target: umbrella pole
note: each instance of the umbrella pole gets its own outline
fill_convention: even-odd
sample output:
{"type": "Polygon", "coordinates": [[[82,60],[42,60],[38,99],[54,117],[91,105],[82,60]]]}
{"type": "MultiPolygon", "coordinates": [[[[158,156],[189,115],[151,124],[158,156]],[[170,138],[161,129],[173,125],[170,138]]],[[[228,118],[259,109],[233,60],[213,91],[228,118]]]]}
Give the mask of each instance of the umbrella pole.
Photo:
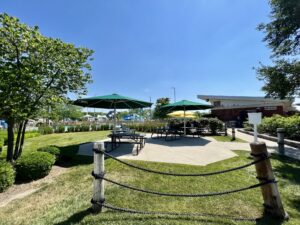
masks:
{"type": "Polygon", "coordinates": [[[184,107],[184,136],[186,136],[186,112],[184,107]]]}
{"type": "Polygon", "coordinates": [[[116,131],[116,104],[114,104],[114,122],[113,127],[114,125],[113,130],[115,134],[116,131]]]}

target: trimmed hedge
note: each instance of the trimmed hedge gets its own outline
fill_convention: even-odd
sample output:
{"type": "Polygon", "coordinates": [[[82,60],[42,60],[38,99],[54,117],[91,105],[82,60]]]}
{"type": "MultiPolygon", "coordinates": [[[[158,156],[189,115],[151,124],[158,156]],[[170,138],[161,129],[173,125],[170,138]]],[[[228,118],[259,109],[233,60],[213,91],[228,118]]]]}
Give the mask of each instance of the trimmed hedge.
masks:
{"type": "Polygon", "coordinates": [[[15,180],[15,172],[12,165],[11,164],[4,161],[0,161],[0,192],[2,192],[9,188],[11,186],[12,186],[15,180]]]}
{"type": "Polygon", "coordinates": [[[275,115],[271,117],[267,117],[263,118],[262,122],[258,127],[258,131],[261,133],[267,133],[271,135],[276,136],[277,134],[277,128],[284,128],[285,130],[285,136],[286,138],[299,141],[300,139],[300,116],[298,115],[291,116],[287,117],[284,117],[279,115],[275,115]]]}
{"type": "Polygon", "coordinates": [[[38,130],[42,135],[48,134],[52,134],[53,132],[53,128],[52,127],[43,125],[44,126],[40,126],[39,125],[38,130]]]}
{"type": "Polygon", "coordinates": [[[130,127],[128,128],[133,129],[139,132],[153,132],[156,128],[161,127],[163,127],[167,124],[163,122],[157,122],[151,121],[153,122],[145,122],[130,124],[126,125],[126,127],[130,127]]]}
{"type": "Polygon", "coordinates": [[[55,146],[45,146],[47,147],[42,147],[37,149],[37,151],[41,152],[45,152],[50,153],[50,154],[55,156],[56,160],[56,163],[60,158],[60,156],[61,152],[59,148],[55,146]]]}
{"type": "Polygon", "coordinates": [[[22,155],[16,162],[15,169],[16,167],[16,179],[20,181],[27,181],[34,180],[47,176],[55,162],[55,156],[47,152],[35,151],[37,152],[33,152],[26,154],[22,155]]]}

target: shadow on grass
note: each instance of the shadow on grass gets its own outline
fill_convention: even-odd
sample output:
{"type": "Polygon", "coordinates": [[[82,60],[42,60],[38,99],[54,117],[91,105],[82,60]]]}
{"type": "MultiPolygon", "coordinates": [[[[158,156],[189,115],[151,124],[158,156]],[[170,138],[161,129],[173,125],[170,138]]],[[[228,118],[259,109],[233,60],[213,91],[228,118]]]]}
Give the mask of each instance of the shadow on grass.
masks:
{"type": "Polygon", "coordinates": [[[84,165],[93,163],[93,157],[87,156],[77,155],[78,149],[79,149],[79,145],[68,145],[70,146],[66,146],[60,147],[62,146],[55,146],[58,147],[60,150],[60,158],[56,164],[56,165],[67,168],[70,167],[81,165],[84,165]]]}
{"type": "Polygon", "coordinates": [[[266,214],[264,214],[262,218],[258,219],[257,218],[256,224],[259,225],[280,225],[286,222],[287,220],[275,218],[270,215],[266,214]]]}
{"type": "MultiPolygon", "coordinates": [[[[176,221],[180,220],[183,221],[201,222],[201,224],[218,224],[229,225],[233,223],[228,218],[224,218],[224,221],[222,221],[223,218],[218,215],[217,214],[215,219],[213,216],[209,217],[199,217],[179,216],[175,216],[153,215],[131,214],[120,212],[122,213],[111,211],[105,212],[101,214],[94,214],[91,207],[82,211],[78,212],[74,214],[64,221],[54,224],[57,225],[66,225],[78,223],[84,219],[87,216],[91,215],[96,216],[102,215],[104,216],[100,218],[98,219],[102,221],[100,222],[105,222],[108,224],[111,222],[122,222],[125,224],[132,222],[146,221],[147,220],[152,221],[156,220],[157,221],[161,220],[176,221]],[[110,218],[106,217],[105,216],[110,216],[108,217],[110,218]],[[107,215],[104,214],[109,214],[107,215]]],[[[274,225],[277,225],[277,223],[274,223],[274,225]]]]}
{"type": "Polygon", "coordinates": [[[142,217],[140,216],[133,215],[129,216],[129,215],[126,217],[122,216],[121,218],[116,217],[112,218],[101,218],[101,221],[107,222],[108,225],[110,221],[111,222],[124,222],[124,224],[132,224],[129,222],[136,222],[136,224],[140,224],[138,222],[149,220],[147,221],[156,221],[163,220],[172,221],[176,221],[181,220],[179,221],[184,221],[189,222],[187,221],[195,222],[199,222],[199,224],[216,224],[221,225],[219,224],[225,225],[229,225],[233,224],[232,222],[228,221],[229,222],[225,221],[220,222],[220,219],[215,221],[212,219],[184,217],[168,216],[152,216],[146,215],[142,217]]]}
{"type": "Polygon", "coordinates": [[[74,214],[66,220],[55,224],[56,225],[67,225],[79,222],[83,219],[88,215],[92,214],[91,208],[88,208],[88,209],[78,212],[74,214]]]}
{"type": "Polygon", "coordinates": [[[272,159],[278,160],[281,163],[278,165],[272,166],[274,167],[274,171],[276,174],[276,176],[289,180],[289,182],[293,182],[299,184],[300,184],[300,161],[295,159],[290,158],[285,156],[282,156],[274,154],[272,155],[272,159]]]}

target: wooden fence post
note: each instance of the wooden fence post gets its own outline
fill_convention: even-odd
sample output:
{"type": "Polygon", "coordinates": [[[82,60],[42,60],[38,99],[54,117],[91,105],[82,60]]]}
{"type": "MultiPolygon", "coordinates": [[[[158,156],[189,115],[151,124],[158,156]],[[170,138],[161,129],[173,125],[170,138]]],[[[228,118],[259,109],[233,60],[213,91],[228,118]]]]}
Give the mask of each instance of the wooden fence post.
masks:
{"type": "Polygon", "coordinates": [[[278,151],[280,155],[285,155],[284,137],[285,130],[283,129],[285,128],[277,128],[277,135],[278,151]]]}
{"type": "Polygon", "coordinates": [[[236,140],[235,133],[235,127],[232,127],[232,136],[231,140],[233,141],[236,140]]]}
{"type": "MultiPolygon", "coordinates": [[[[265,213],[273,216],[280,219],[288,219],[288,214],[284,210],[280,195],[277,184],[276,182],[261,186],[261,189],[264,201],[264,207],[265,213]]],[[[256,164],[255,165],[258,179],[262,183],[269,180],[275,180],[275,179],[271,163],[269,158],[256,164]]],[[[265,156],[269,155],[265,142],[254,142],[250,143],[251,149],[251,155],[253,156],[254,160],[258,160],[265,156]]]]}
{"type": "MultiPolygon", "coordinates": [[[[93,196],[92,200],[93,204],[92,208],[95,213],[102,212],[102,206],[96,203],[103,203],[105,200],[104,192],[105,188],[103,179],[94,179],[93,196]]],[[[94,156],[94,171],[93,171],[96,176],[98,175],[103,176],[105,171],[104,162],[104,154],[99,151],[105,151],[104,142],[95,142],[93,146],[94,156]]]]}

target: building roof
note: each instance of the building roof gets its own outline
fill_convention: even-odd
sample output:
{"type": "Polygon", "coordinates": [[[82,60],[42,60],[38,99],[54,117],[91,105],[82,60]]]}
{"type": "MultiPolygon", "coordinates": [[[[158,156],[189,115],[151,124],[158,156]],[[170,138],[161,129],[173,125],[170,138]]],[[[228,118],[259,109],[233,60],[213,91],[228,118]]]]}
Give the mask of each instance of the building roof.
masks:
{"type": "Polygon", "coordinates": [[[206,100],[239,100],[262,101],[282,102],[291,102],[291,100],[287,99],[282,99],[284,100],[272,98],[268,98],[260,96],[259,97],[251,96],[230,96],[212,95],[199,95],[197,96],[199,99],[206,100]]]}

